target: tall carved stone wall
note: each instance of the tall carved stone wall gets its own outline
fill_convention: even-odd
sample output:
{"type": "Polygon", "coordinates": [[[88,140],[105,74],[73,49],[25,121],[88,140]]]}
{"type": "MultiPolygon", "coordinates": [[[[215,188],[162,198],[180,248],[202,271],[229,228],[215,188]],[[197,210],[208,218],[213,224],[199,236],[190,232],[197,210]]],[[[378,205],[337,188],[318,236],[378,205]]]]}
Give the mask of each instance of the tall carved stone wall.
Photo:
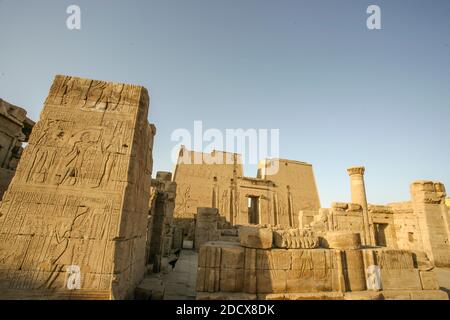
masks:
{"type": "Polygon", "coordinates": [[[236,178],[243,175],[242,161],[239,155],[230,153],[216,151],[211,154],[207,154],[199,152],[190,151],[183,147],[180,151],[179,159],[175,169],[173,179],[177,184],[177,196],[174,217],[178,226],[184,228],[185,236],[189,239],[194,239],[194,216],[197,212],[197,207],[216,207],[224,214],[229,213],[230,199],[233,193],[232,180],[236,182],[236,178]],[[220,160],[222,164],[207,164],[207,157],[213,157],[220,160]]]}
{"type": "MultiPolygon", "coordinates": [[[[318,210],[321,206],[319,196],[312,165],[304,162],[284,159],[271,159],[261,161],[259,165],[259,178],[272,181],[276,185],[275,192],[275,205],[274,212],[276,224],[287,226],[298,227],[298,214],[300,210],[318,210]],[[278,166],[278,170],[271,170],[275,162],[278,166]]],[[[272,223],[268,221],[260,223],[272,223]]]]}
{"type": "Polygon", "coordinates": [[[144,274],[148,207],[152,166],[152,147],[155,128],[147,122],[149,99],[147,90],[141,86],[113,83],[66,76],[56,76],[40,116],[17,168],[16,174],[4,197],[0,210],[0,296],[23,298],[43,297],[74,298],[111,298],[120,299],[130,297],[136,284],[140,282],[144,274]]]}

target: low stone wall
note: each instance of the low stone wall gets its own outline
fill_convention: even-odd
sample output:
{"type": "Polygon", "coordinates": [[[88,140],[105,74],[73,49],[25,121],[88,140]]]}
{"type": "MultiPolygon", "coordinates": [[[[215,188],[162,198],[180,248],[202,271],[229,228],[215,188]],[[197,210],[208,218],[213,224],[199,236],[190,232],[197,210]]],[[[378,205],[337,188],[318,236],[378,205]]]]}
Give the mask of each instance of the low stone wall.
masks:
{"type": "Polygon", "coordinates": [[[417,299],[421,298],[432,299],[448,299],[447,294],[439,289],[435,275],[430,269],[430,264],[424,255],[417,255],[407,250],[362,249],[359,234],[345,233],[329,233],[320,238],[309,231],[297,229],[277,229],[246,226],[239,229],[240,243],[224,242],[219,241],[206,243],[201,246],[199,253],[197,283],[198,299],[223,299],[229,297],[233,299],[417,299]]]}

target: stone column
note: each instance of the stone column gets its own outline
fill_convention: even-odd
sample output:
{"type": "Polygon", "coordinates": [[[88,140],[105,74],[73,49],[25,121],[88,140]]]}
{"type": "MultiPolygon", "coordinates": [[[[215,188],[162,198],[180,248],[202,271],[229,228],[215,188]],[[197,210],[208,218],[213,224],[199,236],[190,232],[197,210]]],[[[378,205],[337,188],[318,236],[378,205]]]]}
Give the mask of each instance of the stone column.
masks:
{"type": "Polygon", "coordinates": [[[173,232],[173,213],[175,204],[176,188],[176,183],[171,181],[172,176],[170,172],[157,172],[156,179],[152,179],[151,185],[152,184],[154,195],[154,201],[151,205],[152,228],[150,240],[148,244],[149,248],[149,263],[153,265],[153,272],[160,272],[161,266],[161,258],[169,255],[172,244],[173,232]]]}
{"type": "Polygon", "coordinates": [[[346,169],[350,177],[351,191],[351,202],[361,205],[363,212],[363,225],[364,225],[362,237],[364,245],[375,245],[375,243],[372,220],[368,213],[368,208],[366,194],[364,179],[365,168],[361,166],[359,167],[353,167],[346,169]]]}

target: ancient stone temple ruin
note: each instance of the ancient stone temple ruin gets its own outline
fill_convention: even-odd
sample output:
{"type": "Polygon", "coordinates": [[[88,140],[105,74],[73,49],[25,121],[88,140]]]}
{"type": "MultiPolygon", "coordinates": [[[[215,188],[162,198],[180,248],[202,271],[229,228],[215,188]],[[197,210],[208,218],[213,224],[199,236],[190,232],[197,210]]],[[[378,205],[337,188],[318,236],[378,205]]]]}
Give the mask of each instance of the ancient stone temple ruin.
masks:
{"type": "Polygon", "coordinates": [[[18,163],[23,150],[22,144],[28,141],[34,122],[26,116],[27,112],[23,109],[0,99],[0,200],[11,181],[13,177],[18,163]]]}
{"type": "Polygon", "coordinates": [[[198,299],[448,299],[448,295],[441,290],[434,271],[435,267],[450,267],[450,205],[443,183],[429,181],[418,181],[411,183],[411,201],[379,205],[369,204],[366,193],[363,167],[349,167],[351,202],[335,202],[328,208],[321,207],[312,167],[309,163],[283,159],[261,160],[256,178],[244,177],[241,155],[217,151],[210,153],[192,152],[182,146],[174,172],[159,172],[151,179],[153,163],[152,152],[156,127],[148,122],[149,96],[145,87],[56,75],[37,124],[27,119],[25,111],[0,100],[0,156],[2,177],[12,178],[4,194],[0,209],[0,299],[162,299],[165,293],[165,275],[184,267],[177,262],[183,255],[182,249],[193,248],[185,254],[196,259],[183,264],[191,271],[180,270],[193,285],[181,283],[191,299],[195,297],[195,281],[198,299]],[[28,140],[28,144],[22,153],[22,143],[28,140]]]}
{"type": "Polygon", "coordinates": [[[425,252],[432,262],[437,266],[450,267],[450,211],[445,202],[445,188],[442,183],[430,181],[417,181],[411,184],[411,201],[395,203],[384,205],[368,205],[365,192],[364,175],[365,170],[362,166],[348,169],[350,175],[352,203],[345,203],[337,202],[332,204],[330,208],[323,208],[315,212],[299,211],[299,227],[304,228],[311,228],[318,231],[346,231],[360,233],[363,244],[370,246],[375,246],[425,252]]]}
{"type": "Polygon", "coordinates": [[[317,210],[300,210],[298,214],[298,227],[280,224],[276,225],[264,224],[225,227],[216,209],[199,208],[196,218],[196,247],[199,251],[199,264],[197,282],[198,299],[356,299],[448,299],[447,293],[441,291],[435,274],[432,270],[437,266],[450,267],[450,211],[445,202],[445,188],[442,183],[427,181],[416,181],[411,186],[411,201],[386,205],[368,205],[365,188],[364,167],[351,167],[349,171],[352,203],[333,203],[331,208],[321,208],[317,210]],[[234,237],[226,237],[234,232],[234,237]]]}
{"type": "Polygon", "coordinates": [[[152,151],[154,128],[147,121],[149,97],[146,89],[140,86],[105,82],[66,76],[56,76],[52,85],[39,120],[33,130],[11,183],[3,198],[0,211],[0,298],[81,298],[120,299],[132,296],[135,286],[142,280],[145,270],[148,210],[152,164],[152,151]]]}
{"type": "Polygon", "coordinates": [[[402,250],[362,247],[359,233],[329,232],[320,235],[311,231],[278,227],[270,228],[255,226],[244,226],[239,229],[239,242],[208,242],[200,248],[198,264],[197,287],[197,299],[304,300],[338,299],[340,300],[369,299],[373,300],[390,299],[414,300],[419,299],[448,299],[447,293],[440,290],[432,265],[425,256],[402,250]]]}
{"type": "Polygon", "coordinates": [[[178,191],[174,216],[176,224],[184,229],[185,237],[194,238],[194,218],[198,207],[208,207],[217,208],[220,214],[231,224],[267,224],[293,226],[298,226],[298,214],[299,210],[316,211],[321,207],[313,172],[311,165],[303,162],[279,159],[264,160],[260,162],[257,177],[251,178],[243,176],[243,170],[241,156],[237,154],[215,151],[210,154],[190,151],[182,146],[173,179],[177,184],[178,191]],[[278,170],[271,170],[276,164],[278,170]]]}

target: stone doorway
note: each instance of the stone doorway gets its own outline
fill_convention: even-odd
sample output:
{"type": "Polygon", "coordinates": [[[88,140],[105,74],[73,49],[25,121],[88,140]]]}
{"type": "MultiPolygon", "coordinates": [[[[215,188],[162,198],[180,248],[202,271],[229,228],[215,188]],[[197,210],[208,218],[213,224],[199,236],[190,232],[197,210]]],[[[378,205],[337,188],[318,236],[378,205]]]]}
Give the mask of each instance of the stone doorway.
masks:
{"type": "Polygon", "coordinates": [[[375,235],[376,245],[379,246],[383,247],[387,247],[386,233],[387,227],[388,229],[388,224],[380,223],[375,223],[374,226],[375,231],[375,235]]]}
{"type": "Polygon", "coordinates": [[[251,224],[259,224],[260,219],[259,218],[259,213],[260,209],[259,208],[259,200],[260,200],[258,196],[248,196],[248,222],[251,224]]]}

